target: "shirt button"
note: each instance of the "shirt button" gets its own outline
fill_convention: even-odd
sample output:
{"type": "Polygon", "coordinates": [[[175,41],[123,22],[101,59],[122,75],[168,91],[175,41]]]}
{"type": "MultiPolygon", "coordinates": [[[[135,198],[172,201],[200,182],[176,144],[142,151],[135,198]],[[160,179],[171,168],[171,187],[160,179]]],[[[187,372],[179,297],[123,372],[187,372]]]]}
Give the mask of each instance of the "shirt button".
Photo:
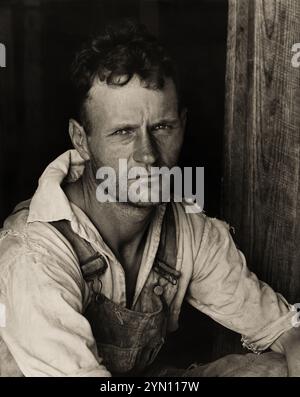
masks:
{"type": "Polygon", "coordinates": [[[154,287],[154,293],[159,296],[163,294],[164,290],[162,286],[158,285],[154,287]]]}

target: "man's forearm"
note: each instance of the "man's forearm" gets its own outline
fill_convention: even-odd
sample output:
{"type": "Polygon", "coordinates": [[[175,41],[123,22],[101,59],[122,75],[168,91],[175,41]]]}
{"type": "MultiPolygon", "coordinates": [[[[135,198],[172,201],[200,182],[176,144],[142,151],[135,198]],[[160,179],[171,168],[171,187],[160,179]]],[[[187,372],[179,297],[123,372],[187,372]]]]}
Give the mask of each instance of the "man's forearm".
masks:
{"type": "Polygon", "coordinates": [[[281,353],[285,355],[286,357],[288,368],[288,373],[290,377],[296,376],[300,378],[300,328],[292,328],[283,334],[275,341],[271,347],[273,351],[281,353]]]}

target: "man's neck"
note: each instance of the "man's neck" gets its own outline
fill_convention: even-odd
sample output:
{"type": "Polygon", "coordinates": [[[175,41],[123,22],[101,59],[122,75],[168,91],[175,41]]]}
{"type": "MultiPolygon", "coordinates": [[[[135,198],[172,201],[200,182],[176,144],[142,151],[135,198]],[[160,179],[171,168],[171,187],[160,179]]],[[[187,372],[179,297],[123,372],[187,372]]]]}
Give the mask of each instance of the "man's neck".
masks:
{"type": "Polygon", "coordinates": [[[155,209],[154,207],[139,207],[133,206],[128,203],[108,202],[102,203],[97,200],[96,195],[97,184],[90,169],[86,167],[85,171],[81,178],[74,183],[66,185],[64,190],[69,200],[81,208],[86,214],[97,229],[106,243],[114,253],[118,257],[122,256],[122,252],[129,248],[133,252],[137,251],[142,241],[146,231],[153,216],[155,209]]]}

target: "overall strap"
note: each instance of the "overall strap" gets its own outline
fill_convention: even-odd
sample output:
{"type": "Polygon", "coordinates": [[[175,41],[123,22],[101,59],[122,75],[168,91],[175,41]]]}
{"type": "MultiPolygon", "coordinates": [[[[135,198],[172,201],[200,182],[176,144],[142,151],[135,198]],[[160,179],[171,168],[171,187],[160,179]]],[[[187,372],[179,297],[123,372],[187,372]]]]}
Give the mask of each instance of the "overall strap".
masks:
{"type": "Polygon", "coordinates": [[[50,224],[56,228],[69,242],[72,246],[78,258],[83,277],[87,282],[91,281],[103,274],[107,270],[107,265],[106,261],[103,256],[99,252],[94,249],[90,243],[76,233],[72,229],[69,221],[65,220],[50,222],[50,224]]]}
{"type": "MultiPolygon", "coordinates": [[[[171,203],[167,205],[163,222],[160,241],[156,257],[153,268],[154,271],[174,285],[176,285],[181,273],[176,270],[177,256],[177,248],[176,227],[174,214],[171,203]]],[[[55,227],[70,243],[77,254],[83,276],[86,281],[91,281],[104,273],[107,268],[107,264],[102,255],[93,248],[89,242],[82,238],[72,230],[69,221],[61,220],[62,221],[51,222],[51,225],[55,227]]]]}
{"type": "MultiPolygon", "coordinates": [[[[181,273],[176,270],[177,254],[177,242],[175,218],[171,203],[168,203],[164,217],[162,228],[160,241],[156,257],[153,268],[154,271],[174,285],[176,285],[181,273]]],[[[67,239],[73,248],[78,258],[80,266],[84,279],[88,282],[94,280],[105,272],[107,268],[107,263],[103,256],[93,248],[91,244],[76,233],[72,229],[69,221],[65,220],[61,220],[57,221],[49,222],[55,228],[67,239]]],[[[30,200],[27,200],[16,207],[14,213],[18,212],[22,210],[29,209],[30,204],[30,200]]]]}
{"type": "Polygon", "coordinates": [[[175,218],[171,202],[167,206],[163,222],[160,241],[153,270],[174,285],[176,285],[181,274],[181,272],[176,270],[177,258],[177,238],[175,218]]]}
{"type": "MultiPolygon", "coordinates": [[[[97,277],[104,273],[107,267],[107,263],[101,254],[94,249],[89,242],[82,238],[77,234],[72,229],[69,221],[65,220],[55,221],[48,223],[53,226],[66,238],[73,248],[78,258],[82,274],[85,280],[88,282],[93,280],[97,277]]],[[[19,203],[15,208],[12,214],[15,214],[19,212],[24,210],[28,210],[30,206],[31,199],[19,203]]]]}

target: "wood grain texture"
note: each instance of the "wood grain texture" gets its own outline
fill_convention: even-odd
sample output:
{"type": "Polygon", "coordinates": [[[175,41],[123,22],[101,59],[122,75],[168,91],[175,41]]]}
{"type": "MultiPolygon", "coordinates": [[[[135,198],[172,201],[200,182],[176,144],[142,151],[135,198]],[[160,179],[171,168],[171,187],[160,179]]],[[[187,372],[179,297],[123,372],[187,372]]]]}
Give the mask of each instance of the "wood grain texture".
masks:
{"type": "Polygon", "coordinates": [[[291,49],[293,44],[300,41],[300,2],[296,0],[229,0],[228,44],[226,86],[226,100],[223,210],[224,218],[235,227],[237,244],[245,254],[250,268],[261,278],[292,302],[300,302],[300,212],[299,195],[300,141],[299,102],[300,68],[293,68],[291,62],[292,54],[291,49]]]}

